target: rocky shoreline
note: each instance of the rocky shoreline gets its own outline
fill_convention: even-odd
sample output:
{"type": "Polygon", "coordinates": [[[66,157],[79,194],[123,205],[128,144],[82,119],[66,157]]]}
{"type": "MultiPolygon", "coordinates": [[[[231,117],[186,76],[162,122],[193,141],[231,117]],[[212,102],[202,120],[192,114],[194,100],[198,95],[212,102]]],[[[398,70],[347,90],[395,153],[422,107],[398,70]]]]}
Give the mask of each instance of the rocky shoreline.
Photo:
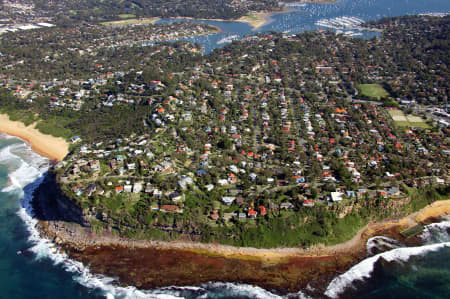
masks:
{"type": "MultiPolygon", "coordinates": [[[[49,221],[41,221],[38,226],[42,236],[51,240],[73,259],[88,265],[92,273],[116,277],[121,286],[134,286],[144,289],[150,289],[175,285],[180,286],[193,286],[212,281],[244,283],[255,285],[283,294],[296,292],[307,289],[312,290],[311,295],[323,294],[326,287],[335,276],[346,271],[355,264],[368,256],[364,245],[347,252],[336,252],[332,254],[323,254],[319,248],[315,253],[309,250],[309,255],[288,256],[284,259],[268,260],[249,255],[224,256],[214,252],[215,245],[207,244],[213,251],[203,251],[195,250],[195,244],[184,243],[185,249],[177,249],[176,243],[170,248],[167,243],[154,241],[136,241],[107,235],[99,236],[92,232],[75,224],[69,223],[49,221]]],[[[376,230],[362,234],[362,240],[366,241],[374,235],[383,235],[403,242],[411,246],[420,244],[420,240],[413,238],[406,240],[399,233],[398,226],[390,226],[380,230],[376,230]]],[[[427,223],[438,220],[437,219],[427,219],[427,223]]]]}
{"type": "MultiPolygon", "coordinates": [[[[309,286],[315,289],[321,288],[334,277],[335,273],[341,273],[366,256],[365,250],[328,255],[286,257],[285,259],[276,261],[265,260],[251,255],[237,255],[232,258],[212,252],[194,250],[195,246],[188,246],[183,249],[169,248],[165,242],[145,241],[146,247],[139,241],[129,240],[106,235],[98,236],[76,225],[70,223],[41,221],[38,226],[42,236],[51,240],[73,259],[88,265],[92,273],[117,277],[122,286],[132,285],[145,289],[149,289],[174,285],[181,286],[193,286],[212,281],[245,283],[259,286],[282,293],[296,292],[309,286]]],[[[213,249],[214,245],[208,245],[213,249]]]]}
{"type": "Polygon", "coordinates": [[[146,240],[133,240],[114,235],[106,231],[99,235],[89,227],[84,227],[76,223],[59,220],[55,215],[56,211],[49,202],[49,196],[35,196],[34,205],[40,221],[37,227],[42,236],[52,241],[73,259],[88,265],[91,272],[115,277],[122,286],[132,285],[144,289],[150,289],[174,285],[181,286],[193,286],[212,281],[243,283],[255,285],[283,294],[307,290],[312,290],[311,295],[321,295],[331,280],[338,274],[343,273],[367,256],[366,244],[368,239],[374,236],[383,235],[400,241],[408,246],[419,245],[421,241],[417,238],[411,237],[406,239],[400,232],[419,224],[426,224],[439,221],[439,217],[450,213],[450,200],[435,202],[418,212],[398,220],[389,220],[369,224],[358,232],[352,240],[333,246],[317,246],[306,249],[298,248],[282,248],[268,249],[244,248],[215,244],[208,244],[184,241],[167,242],[146,240]]]}

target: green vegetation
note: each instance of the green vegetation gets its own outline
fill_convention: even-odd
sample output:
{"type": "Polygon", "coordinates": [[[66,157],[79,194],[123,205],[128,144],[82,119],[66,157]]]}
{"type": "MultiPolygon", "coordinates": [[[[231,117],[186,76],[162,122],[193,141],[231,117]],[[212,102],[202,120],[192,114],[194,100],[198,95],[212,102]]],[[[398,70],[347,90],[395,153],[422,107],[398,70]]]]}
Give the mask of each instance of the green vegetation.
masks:
{"type": "Polygon", "coordinates": [[[63,0],[59,2],[57,11],[55,12],[55,7],[44,1],[34,1],[36,9],[46,16],[53,16],[57,13],[59,15],[67,16],[76,21],[95,21],[113,20],[118,18],[153,17],[180,17],[232,19],[236,19],[246,14],[250,11],[269,11],[279,9],[279,0],[251,0],[242,2],[238,2],[230,0],[105,0],[101,1],[87,0],[63,0]]]}
{"type": "Polygon", "coordinates": [[[357,86],[357,87],[361,94],[368,97],[379,99],[386,97],[389,95],[388,93],[381,85],[377,84],[361,84],[357,86]]]}
{"type": "Polygon", "coordinates": [[[122,206],[124,198],[124,196],[114,196],[113,198],[104,200],[104,205],[109,209],[111,213],[114,213],[118,211],[122,206]]]}
{"type": "Polygon", "coordinates": [[[389,113],[393,119],[396,126],[400,128],[417,128],[430,129],[429,123],[428,125],[425,120],[420,117],[411,115],[406,116],[403,111],[399,110],[389,110],[389,113]]]}
{"type": "MultiPolygon", "coordinates": [[[[390,205],[388,200],[359,200],[351,203],[354,207],[359,206],[350,214],[342,218],[338,218],[335,212],[328,211],[323,207],[318,207],[313,209],[307,208],[302,209],[285,217],[285,212],[263,219],[259,219],[256,223],[252,221],[239,221],[227,226],[205,225],[200,229],[202,242],[217,242],[224,244],[238,246],[264,248],[272,248],[281,246],[292,247],[299,246],[306,247],[316,244],[334,245],[350,240],[356,233],[360,229],[371,221],[383,219],[393,214],[399,217],[418,211],[427,205],[437,200],[448,199],[448,191],[441,188],[434,188],[429,187],[419,189],[416,194],[412,194],[413,200],[397,209],[385,208],[390,205]]],[[[132,228],[128,226],[121,226],[122,233],[130,237],[141,239],[176,240],[182,236],[178,231],[163,231],[152,228],[132,228]]],[[[180,221],[183,217],[164,214],[159,216],[165,218],[168,223],[180,221]]],[[[125,217],[122,221],[129,221],[130,217],[125,217]]],[[[149,215],[149,220],[155,218],[149,215]]],[[[133,226],[139,225],[137,221],[133,226]]]]}
{"type": "Polygon", "coordinates": [[[32,124],[36,121],[36,116],[29,112],[30,111],[20,110],[15,110],[1,109],[0,112],[8,115],[10,120],[14,121],[18,121],[22,122],[26,126],[28,126],[32,124]]]}
{"type": "Polygon", "coordinates": [[[414,189],[410,189],[409,196],[411,200],[404,208],[405,213],[413,213],[421,209],[435,201],[440,200],[445,200],[449,199],[450,187],[444,185],[436,188],[430,186],[422,188],[414,189]]]}
{"type": "Polygon", "coordinates": [[[0,45],[2,73],[10,79],[1,90],[0,109],[27,121],[38,120],[39,129],[57,135],[67,136],[80,135],[82,140],[74,145],[68,157],[53,170],[64,194],[87,214],[83,219],[95,218],[104,224],[93,223],[97,231],[101,227],[135,238],[160,238],[166,240],[189,238],[202,241],[253,247],[306,246],[319,243],[334,244],[350,239],[356,231],[370,221],[405,215],[449,194],[445,182],[448,167],[447,154],[449,131],[442,128],[402,130],[394,122],[403,121],[421,123],[421,119],[399,113],[390,117],[386,108],[396,101],[381,94],[381,86],[370,84],[377,75],[392,98],[406,100],[410,97],[445,103],[448,96],[448,70],[440,66],[448,55],[448,33],[447,18],[432,19],[428,24],[418,17],[400,21],[401,26],[390,25],[382,38],[370,40],[350,39],[327,32],[309,32],[287,37],[283,34],[265,33],[216,49],[212,54],[201,56],[200,46],[187,42],[159,43],[146,47],[140,45],[171,33],[172,28],[185,34],[209,29],[205,26],[181,23],[167,25],[110,27],[98,25],[73,27],[69,30],[58,28],[11,34],[0,45]],[[379,106],[364,101],[379,96],[385,104],[379,106]],[[356,86],[362,89],[356,96],[356,86]],[[368,60],[373,67],[366,68],[368,60]]]}
{"type": "Polygon", "coordinates": [[[46,120],[41,120],[37,123],[36,128],[42,133],[51,135],[57,137],[62,137],[66,139],[70,139],[73,135],[72,130],[68,129],[67,126],[72,120],[69,118],[58,116],[54,116],[44,119],[46,120]]]}
{"type": "Polygon", "coordinates": [[[116,26],[135,25],[154,24],[160,18],[152,18],[136,19],[132,19],[133,18],[130,19],[115,21],[102,22],[101,24],[105,26],[116,26]]]}
{"type": "Polygon", "coordinates": [[[129,19],[134,18],[137,16],[133,14],[120,14],[118,15],[120,19],[129,19]]]}
{"type": "Polygon", "coordinates": [[[414,236],[420,233],[424,230],[424,226],[422,225],[417,225],[413,227],[402,232],[401,233],[402,236],[406,238],[408,238],[412,236],[414,236]]]}
{"type": "Polygon", "coordinates": [[[236,20],[240,22],[245,22],[254,27],[258,27],[265,22],[265,18],[263,16],[255,14],[253,12],[246,15],[236,20]]]}

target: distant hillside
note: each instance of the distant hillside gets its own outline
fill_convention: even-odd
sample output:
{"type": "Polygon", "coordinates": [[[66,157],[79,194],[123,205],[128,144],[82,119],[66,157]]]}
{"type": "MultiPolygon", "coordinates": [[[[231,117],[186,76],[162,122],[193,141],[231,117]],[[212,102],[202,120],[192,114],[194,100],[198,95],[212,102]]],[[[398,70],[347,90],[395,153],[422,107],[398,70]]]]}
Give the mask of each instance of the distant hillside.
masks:
{"type": "Polygon", "coordinates": [[[40,0],[34,0],[35,6],[37,10],[46,11],[51,15],[58,14],[62,14],[72,19],[85,20],[99,20],[148,16],[171,17],[181,16],[199,18],[214,18],[231,19],[240,17],[246,14],[250,10],[272,10],[278,8],[278,0],[257,0],[238,2],[230,0],[124,0],[77,0],[73,1],[63,0],[54,1],[40,0]]]}

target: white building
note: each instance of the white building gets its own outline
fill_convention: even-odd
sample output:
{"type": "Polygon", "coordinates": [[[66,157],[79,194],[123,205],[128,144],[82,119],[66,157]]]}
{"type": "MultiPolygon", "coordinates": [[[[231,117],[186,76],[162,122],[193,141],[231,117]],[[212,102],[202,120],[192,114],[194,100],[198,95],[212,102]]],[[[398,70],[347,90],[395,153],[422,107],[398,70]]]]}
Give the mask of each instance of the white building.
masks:
{"type": "Polygon", "coordinates": [[[345,193],[339,192],[331,192],[330,198],[332,202],[338,202],[342,201],[344,194],[345,193]]]}

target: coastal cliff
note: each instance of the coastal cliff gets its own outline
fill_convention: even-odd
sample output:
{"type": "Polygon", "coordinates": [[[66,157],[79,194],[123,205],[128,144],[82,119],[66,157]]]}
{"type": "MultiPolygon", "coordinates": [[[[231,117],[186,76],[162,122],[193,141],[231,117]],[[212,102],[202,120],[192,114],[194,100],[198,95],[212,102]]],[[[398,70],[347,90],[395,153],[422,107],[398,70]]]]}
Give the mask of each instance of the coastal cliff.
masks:
{"type": "Polygon", "coordinates": [[[65,196],[61,189],[61,185],[57,182],[55,174],[51,172],[47,173],[43,182],[35,191],[33,195],[33,207],[38,218],[42,219],[72,223],[75,223],[84,227],[91,227],[89,220],[91,215],[87,213],[89,211],[83,209],[72,200],[65,196]]]}
{"type": "Polygon", "coordinates": [[[387,236],[409,245],[417,245],[421,241],[416,238],[407,238],[400,233],[421,223],[426,224],[450,212],[450,200],[437,201],[418,212],[398,220],[388,220],[376,223],[371,223],[359,231],[354,238],[344,243],[333,246],[316,246],[305,249],[301,248],[286,248],[262,249],[185,241],[168,242],[130,239],[119,236],[109,231],[97,232],[89,224],[89,215],[83,214],[83,210],[72,203],[69,199],[55,193],[51,186],[55,184],[54,177],[48,176],[35,195],[34,205],[41,220],[37,226],[43,236],[51,240],[72,258],[90,266],[90,270],[96,274],[104,274],[117,277],[122,286],[132,285],[145,289],[174,285],[196,285],[211,281],[225,281],[254,284],[266,288],[276,290],[281,293],[296,292],[309,286],[315,290],[311,294],[319,294],[337,273],[342,273],[367,256],[366,243],[369,238],[380,235],[387,236]]]}

